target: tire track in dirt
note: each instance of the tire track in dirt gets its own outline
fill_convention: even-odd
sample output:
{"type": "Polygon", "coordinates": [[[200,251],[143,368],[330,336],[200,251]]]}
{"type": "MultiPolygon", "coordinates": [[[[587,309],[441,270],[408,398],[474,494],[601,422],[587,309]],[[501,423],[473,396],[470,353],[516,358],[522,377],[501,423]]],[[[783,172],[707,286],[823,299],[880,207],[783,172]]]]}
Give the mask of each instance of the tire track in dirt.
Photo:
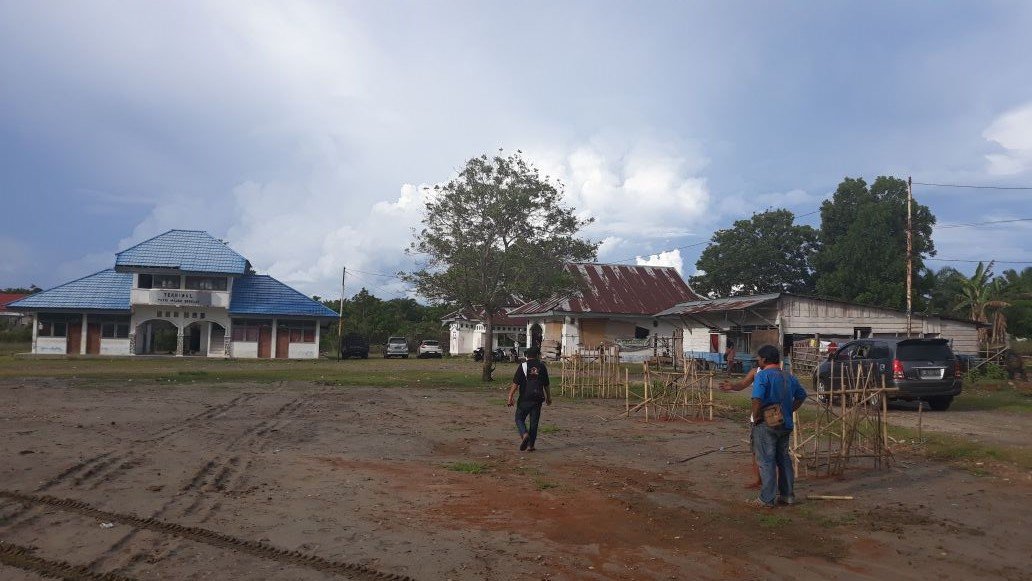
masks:
{"type": "MultiPolygon", "coordinates": [[[[219,454],[202,465],[179,491],[178,495],[164,504],[151,518],[162,518],[172,513],[177,518],[193,517],[203,524],[214,516],[221,507],[221,502],[209,494],[213,492],[227,493],[243,489],[251,461],[242,462],[239,454],[226,458],[219,454]],[[192,498],[191,502],[185,506],[181,506],[192,498]]],[[[267,418],[249,427],[226,445],[223,451],[228,454],[243,449],[262,451],[275,433],[287,426],[306,402],[303,397],[299,396],[280,406],[267,418]]],[[[154,564],[174,555],[180,548],[177,542],[168,543],[165,539],[155,539],[148,547],[128,556],[126,562],[115,571],[125,571],[144,560],[154,564]]],[[[109,560],[117,558],[121,550],[137,536],[138,530],[131,530],[95,559],[90,565],[95,571],[109,560]]]]}
{"type": "Polygon", "coordinates": [[[44,495],[24,494],[16,491],[0,490],[0,496],[15,501],[54,508],[107,522],[115,522],[136,528],[166,534],[218,548],[227,549],[271,561],[343,576],[353,579],[366,579],[374,581],[389,580],[402,581],[412,579],[408,576],[381,572],[361,564],[330,560],[308,553],[286,550],[261,542],[248,540],[199,527],[186,526],[156,518],[143,518],[135,515],[101,510],[83,502],[44,495]]]}
{"type": "MultiPolygon", "coordinates": [[[[93,490],[141,465],[149,450],[163,441],[191,427],[200,421],[209,421],[239,405],[245,404],[254,398],[255,394],[243,393],[226,402],[212,406],[198,413],[177,421],[175,425],[163,428],[146,438],[136,440],[129,445],[130,449],[111,449],[80,461],[41,484],[34,492],[41,493],[70,482],[72,488],[84,487],[93,490]]],[[[11,514],[0,518],[0,526],[7,527],[7,533],[30,525],[38,519],[38,515],[33,514],[34,507],[22,505],[11,514]]]]}
{"type": "Polygon", "coordinates": [[[131,578],[111,573],[96,573],[83,566],[75,565],[64,561],[47,559],[39,556],[28,548],[6,542],[0,542],[0,563],[27,571],[46,577],[77,581],[130,581],[131,578]]]}

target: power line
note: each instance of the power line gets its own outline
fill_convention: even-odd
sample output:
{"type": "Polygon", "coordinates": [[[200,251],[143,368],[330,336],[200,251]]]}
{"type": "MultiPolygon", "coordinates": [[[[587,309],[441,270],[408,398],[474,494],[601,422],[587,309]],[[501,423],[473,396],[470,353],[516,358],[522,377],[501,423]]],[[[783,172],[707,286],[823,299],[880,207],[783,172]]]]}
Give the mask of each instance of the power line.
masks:
{"type": "Polygon", "coordinates": [[[918,185],[938,187],[963,188],[1001,190],[1032,190],[1032,186],[994,186],[976,185],[927,183],[914,181],[913,184],[918,185]]]}
{"type": "Polygon", "coordinates": [[[969,227],[974,227],[986,225],[1020,222],[1028,221],[1032,221],[1032,218],[1018,218],[1016,219],[997,220],[971,223],[943,224],[934,226],[934,228],[946,229],[946,228],[969,227]]]}
{"type": "Polygon", "coordinates": [[[930,261],[950,262],[973,263],[985,263],[994,262],[998,264],[1032,264],[1032,261],[1019,261],[1007,260],[987,259],[983,260],[961,259],[935,258],[924,258],[921,260],[930,261]]]}

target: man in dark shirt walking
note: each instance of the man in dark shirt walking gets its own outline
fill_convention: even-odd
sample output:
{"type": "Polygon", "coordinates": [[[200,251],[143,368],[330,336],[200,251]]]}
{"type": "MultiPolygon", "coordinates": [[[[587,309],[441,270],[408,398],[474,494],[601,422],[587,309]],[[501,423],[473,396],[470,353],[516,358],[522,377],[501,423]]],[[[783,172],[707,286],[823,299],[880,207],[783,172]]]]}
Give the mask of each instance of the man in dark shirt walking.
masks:
{"type": "Polygon", "coordinates": [[[516,404],[515,422],[521,438],[520,450],[534,451],[541,411],[542,403],[551,405],[548,373],[546,365],[538,359],[541,350],[537,347],[530,347],[525,352],[528,360],[519,366],[516,371],[508,395],[507,405],[511,407],[516,404]],[[518,402],[513,402],[518,389],[519,394],[518,402]],[[530,423],[529,430],[526,424],[529,415],[530,423]]]}

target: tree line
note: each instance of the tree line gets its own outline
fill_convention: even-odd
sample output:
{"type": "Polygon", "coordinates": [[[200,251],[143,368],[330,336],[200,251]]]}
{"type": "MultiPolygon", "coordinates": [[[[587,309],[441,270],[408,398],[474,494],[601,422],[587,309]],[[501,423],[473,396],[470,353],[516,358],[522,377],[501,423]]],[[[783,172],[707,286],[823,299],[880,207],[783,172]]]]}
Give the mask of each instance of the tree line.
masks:
{"type": "MultiPolygon", "coordinates": [[[[358,293],[344,300],[343,319],[343,334],[357,333],[369,339],[372,346],[386,344],[389,336],[406,336],[412,344],[426,338],[442,341],[445,346],[448,341],[447,331],[441,324],[441,318],[454,310],[449,304],[425,305],[408,298],[399,298],[384,300],[373,295],[363,287],[358,293]]],[[[329,333],[323,336],[326,350],[333,351],[338,337],[337,326],[333,325],[329,333]]],[[[318,296],[312,297],[335,312],[340,312],[340,300],[325,300],[318,296]]]]}
{"type": "MultiPolygon", "coordinates": [[[[869,185],[863,178],[845,178],[831,197],[820,206],[820,227],[796,224],[792,211],[774,208],[735,222],[730,228],[716,231],[695,265],[698,273],[689,280],[695,290],[707,296],[720,297],[782,292],[808,294],[875,306],[904,309],[906,305],[906,271],[907,181],[892,176],[880,176],[869,185]]],[[[936,255],[932,232],[936,219],[927,205],[912,203],[913,284],[913,312],[958,317],[993,323],[997,335],[1004,329],[1019,337],[1032,337],[1032,267],[1020,272],[1009,270],[996,277],[991,265],[981,264],[970,278],[949,266],[936,270],[927,266],[925,260],[936,255]]]]}

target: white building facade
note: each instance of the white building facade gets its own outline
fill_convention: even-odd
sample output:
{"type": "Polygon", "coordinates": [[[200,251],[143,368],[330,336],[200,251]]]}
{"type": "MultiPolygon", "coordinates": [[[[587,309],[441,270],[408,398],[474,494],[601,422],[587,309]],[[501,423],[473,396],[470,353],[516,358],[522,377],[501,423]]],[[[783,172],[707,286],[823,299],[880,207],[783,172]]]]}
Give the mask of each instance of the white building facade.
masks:
{"type": "Polygon", "coordinates": [[[117,254],[114,267],[30,296],[11,304],[11,308],[33,316],[32,353],[59,355],[165,355],[212,357],[317,359],[321,331],[338,317],[333,311],[271,277],[254,273],[247,260],[204,231],[172,230],[117,254]]]}

